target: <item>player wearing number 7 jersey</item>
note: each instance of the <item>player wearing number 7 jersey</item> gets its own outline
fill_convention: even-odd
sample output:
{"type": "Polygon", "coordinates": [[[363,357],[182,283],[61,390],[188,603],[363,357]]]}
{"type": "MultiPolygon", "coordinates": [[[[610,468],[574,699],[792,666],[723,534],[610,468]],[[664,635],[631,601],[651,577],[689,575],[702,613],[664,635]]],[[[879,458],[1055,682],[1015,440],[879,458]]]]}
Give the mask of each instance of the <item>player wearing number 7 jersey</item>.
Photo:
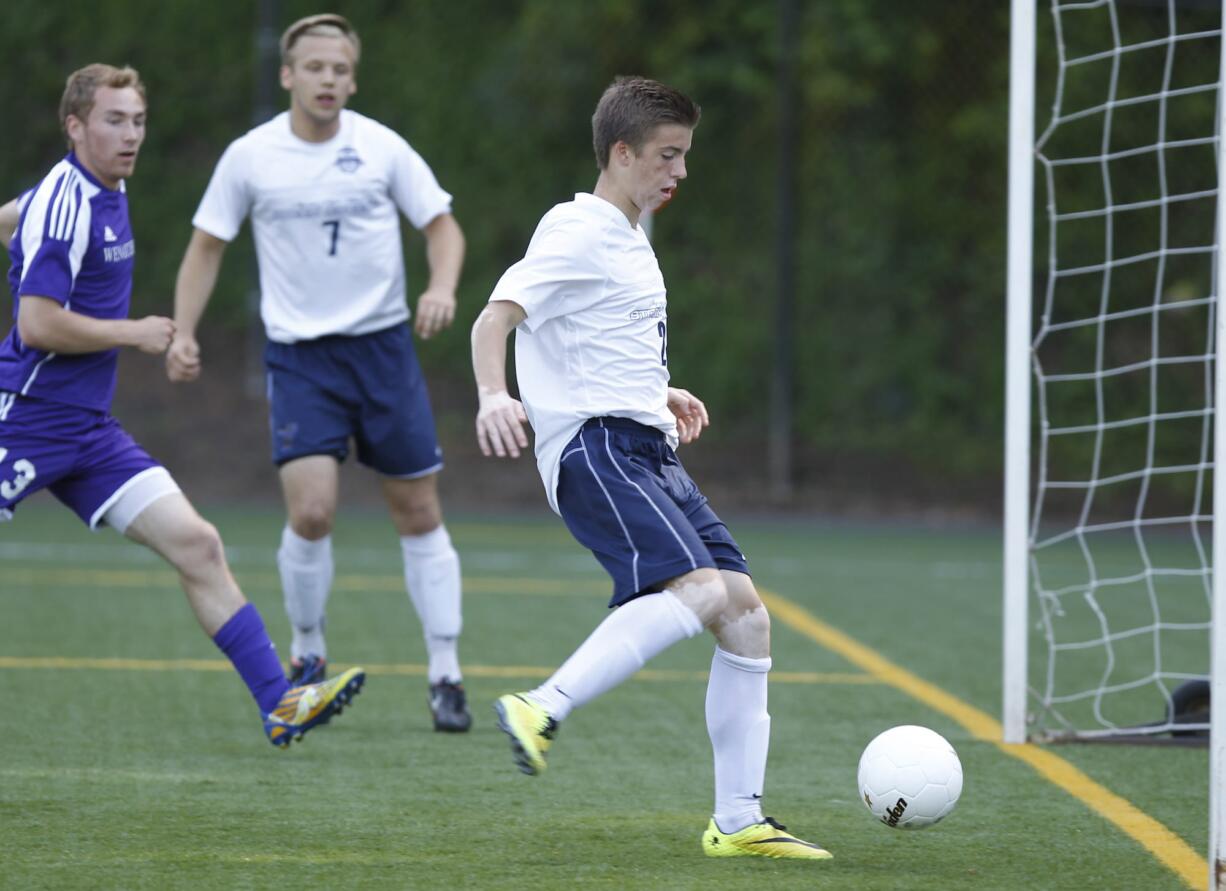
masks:
{"type": "Polygon", "coordinates": [[[429,703],[436,731],[466,731],[470,724],[456,648],[461,626],[460,563],[442,520],[435,476],[443,466],[427,391],[409,331],[399,214],[425,234],[430,285],[418,300],[415,331],[426,339],[451,324],[465,240],[451,212],[451,200],[421,157],[393,130],[344,107],[354,90],[361,43],[351,25],[341,16],[325,14],[298,20],[282,35],[280,83],[290,94],[290,109],[236,140],[223,153],[192,223],[196,227],[177,277],[175,304],[176,335],[168,353],[168,375],[175,381],[194,380],[203,368],[195,331],[215,283],[225,246],[250,216],[258,259],[273,453],[289,514],[277,558],[292,634],[290,674],[295,681],[323,677],[326,655],[323,621],[333,575],[331,537],[338,496],[338,470],[354,439],[357,460],[377,472],[401,542],[408,593],[421,621],[428,655],[429,703]]]}
{"type": "Polygon", "coordinates": [[[0,239],[9,249],[16,324],[0,344],[0,520],[10,520],[19,501],[45,488],[93,528],[108,526],[155,551],[175,568],[197,621],[234,665],[261,710],[268,739],[281,748],[339,712],[361,688],[365,673],[355,668],[326,683],[293,687],[285,678],[259,612],[243,596],[229,570],[217,531],[197,514],[168,472],[137,444],[110,414],[119,347],[134,347],[146,353],[162,354],[174,333],[172,320],[156,316],[128,320],[136,246],[129,223],[125,179],[133,173],[145,132],[145,90],[135,70],[94,63],[69,75],[59,113],[71,150],[34,189],[0,209],[0,239]]]}
{"type": "MultiPolygon", "coordinates": [[[[686,160],[700,111],[688,97],[656,81],[626,77],[605,90],[591,122],[599,176],[594,191],[552,208],[539,223],[523,259],[505,272],[472,329],[473,364],[480,399],[475,431],[483,454],[515,457],[527,444],[524,420],[535,430],[537,460],[550,503],[579,542],[592,551],[614,580],[610,614],[551,677],[531,691],[501,696],[494,707],[521,771],[533,775],[545,770],[547,753],[568,714],[624,681],[665,648],[709,629],[716,641],[706,696],[706,720],[715,763],[715,810],[701,841],[706,855],[828,860],[830,852],[790,834],[760,810],[771,722],[767,709],[767,673],[771,667],[769,619],[737,543],[677,459],[675,446],[696,440],[709,421],[704,404],[687,391],[669,387],[666,288],[653,251],[639,218],[661,206],[686,176],[686,160]],[[506,391],[506,337],[516,331],[515,363],[522,404],[506,391]]],[[[619,736],[632,742],[636,736],[622,727],[619,736]]]]}

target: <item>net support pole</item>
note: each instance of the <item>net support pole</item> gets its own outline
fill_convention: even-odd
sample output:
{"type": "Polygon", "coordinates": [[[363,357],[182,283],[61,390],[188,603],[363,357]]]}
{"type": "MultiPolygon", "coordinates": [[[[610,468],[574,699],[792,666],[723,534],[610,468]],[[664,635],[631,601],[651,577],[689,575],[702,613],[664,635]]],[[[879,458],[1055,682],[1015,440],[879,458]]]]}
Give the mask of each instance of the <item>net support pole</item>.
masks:
{"type": "Polygon", "coordinates": [[[1036,0],[1012,0],[1010,42],[1010,100],[1008,170],[1006,390],[1003,594],[1003,741],[1018,744],[1025,741],[1027,690],[1028,585],[1031,374],[1030,362],[1032,298],[1036,0]]]}
{"type": "MultiPolygon", "coordinates": [[[[1223,200],[1223,172],[1226,168],[1226,141],[1221,137],[1226,130],[1226,104],[1223,100],[1223,88],[1226,83],[1226,39],[1221,44],[1217,112],[1218,192],[1216,225],[1215,342],[1213,501],[1211,644],[1210,743],[1209,888],[1218,891],[1226,887],[1222,861],[1226,854],[1226,711],[1226,571],[1226,524],[1220,515],[1226,503],[1226,425],[1223,398],[1226,393],[1226,363],[1222,362],[1223,346],[1226,342],[1226,315],[1223,311],[1223,296],[1226,292],[1226,265],[1223,255],[1226,244],[1226,204],[1223,200]]],[[[1223,8],[1223,27],[1226,28],[1226,4],[1223,8]]]]}

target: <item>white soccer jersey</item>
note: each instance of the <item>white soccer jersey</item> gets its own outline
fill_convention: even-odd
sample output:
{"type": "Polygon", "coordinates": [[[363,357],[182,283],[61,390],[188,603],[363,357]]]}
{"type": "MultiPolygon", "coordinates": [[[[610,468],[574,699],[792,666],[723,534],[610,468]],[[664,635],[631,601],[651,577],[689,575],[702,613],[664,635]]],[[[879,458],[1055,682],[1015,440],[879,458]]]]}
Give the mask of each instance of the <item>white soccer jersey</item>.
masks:
{"type": "Polygon", "coordinates": [[[516,331],[515,359],[520,396],[534,431],[537,462],[551,507],[557,512],[556,487],[562,451],[587,418],[605,416],[628,418],[663,431],[672,446],[677,447],[676,420],[667,406],[667,317],[665,284],[653,250],[641,227],[632,227],[623,212],[606,200],[581,192],[573,201],[557,205],[541,219],[524,258],[506,271],[497,284],[489,301],[509,300],[521,306],[527,315],[516,331]]]}
{"type": "Polygon", "coordinates": [[[442,189],[424,160],[396,132],[354,111],[343,110],[338,135],[324,143],[309,143],[293,135],[287,111],[234,141],[220,158],[192,225],[226,242],[235,238],[245,217],[251,215],[259,268],[262,316],[269,339],[286,344],[333,334],[356,335],[384,329],[408,319],[398,208],[418,230],[451,209],[451,195],[442,189]]]}

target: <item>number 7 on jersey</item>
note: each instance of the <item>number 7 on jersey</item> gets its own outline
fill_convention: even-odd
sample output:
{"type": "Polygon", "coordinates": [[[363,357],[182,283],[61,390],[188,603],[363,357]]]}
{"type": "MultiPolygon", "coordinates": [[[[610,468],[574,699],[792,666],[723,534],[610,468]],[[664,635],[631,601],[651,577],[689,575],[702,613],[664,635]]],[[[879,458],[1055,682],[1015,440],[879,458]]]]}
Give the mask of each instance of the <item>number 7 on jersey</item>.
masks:
{"type": "Polygon", "coordinates": [[[336,256],[337,250],[340,224],[341,220],[324,220],[322,226],[326,228],[331,228],[330,241],[328,252],[328,256],[336,256]]]}

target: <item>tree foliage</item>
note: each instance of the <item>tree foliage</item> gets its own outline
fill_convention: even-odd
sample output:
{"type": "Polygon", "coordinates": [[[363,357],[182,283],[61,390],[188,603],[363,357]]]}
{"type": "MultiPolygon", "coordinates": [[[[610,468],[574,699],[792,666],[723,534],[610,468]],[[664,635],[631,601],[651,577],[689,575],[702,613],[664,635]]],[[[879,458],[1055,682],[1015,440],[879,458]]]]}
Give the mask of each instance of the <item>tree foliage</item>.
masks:
{"type": "MultiPolygon", "coordinates": [[[[795,325],[796,436],[804,455],[851,455],[963,480],[991,473],[1000,461],[1009,5],[1002,3],[902,4],[888,0],[800,3],[796,107],[780,108],[776,79],[780,40],[774,0],[422,0],[336,4],[361,30],[365,48],[353,107],[389,124],[418,148],[450,191],[470,244],[457,323],[425,356],[431,374],[460,381],[468,376],[467,330],[503,269],[520,257],[541,214],[596,181],[588,125],[595,100],[614,75],[641,73],[681,86],[704,106],[689,163],[690,178],[655,222],[655,242],[670,290],[670,361],[677,381],[704,396],[728,440],[759,442],[767,419],[777,232],[775,189],[780,116],[792,117],[798,131],[795,325]]],[[[54,112],[66,72],[96,59],[136,65],[149,85],[151,126],[138,173],[129,186],[139,246],[137,309],[166,312],[194,209],[224,145],[251,126],[256,82],[256,5],[248,0],[216,0],[208,9],[146,0],[116,0],[101,6],[10,0],[0,42],[15,72],[5,91],[10,125],[0,148],[0,191],[11,195],[35,181],[63,149],[54,112]]],[[[236,329],[247,325],[254,264],[248,236],[232,247],[206,324],[236,329]]],[[[422,241],[411,234],[406,246],[411,288],[423,284],[422,241]]],[[[295,0],[281,3],[282,23],[318,9],[295,0]]]]}

